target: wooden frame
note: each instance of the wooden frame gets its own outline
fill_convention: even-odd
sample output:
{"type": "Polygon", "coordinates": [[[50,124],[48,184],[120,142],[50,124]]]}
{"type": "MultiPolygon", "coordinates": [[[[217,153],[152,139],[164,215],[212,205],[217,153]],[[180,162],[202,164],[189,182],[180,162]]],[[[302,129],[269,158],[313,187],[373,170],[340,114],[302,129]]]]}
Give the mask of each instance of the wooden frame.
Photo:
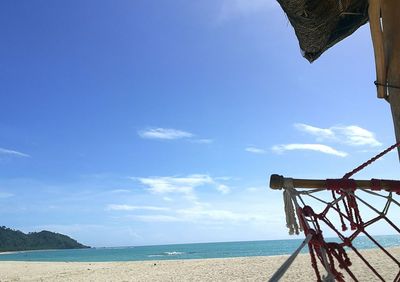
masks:
{"type": "MultiPolygon", "coordinates": [[[[400,0],[369,0],[369,17],[371,33],[373,44],[375,57],[377,84],[378,98],[384,98],[390,103],[396,137],[396,141],[400,141],[400,0]]],[[[398,151],[400,156],[400,147],[398,151]]]]}
{"type": "MultiPolygon", "coordinates": [[[[272,174],[270,178],[270,188],[275,190],[279,190],[283,188],[285,181],[292,180],[294,188],[313,189],[327,189],[328,185],[328,180],[303,179],[287,178],[277,174],[272,174]]],[[[400,189],[400,181],[395,180],[375,179],[375,185],[378,180],[379,186],[382,190],[393,191],[395,187],[400,189]]],[[[354,180],[356,185],[360,188],[369,189],[373,190],[374,186],[374,182],[371,180],[354,180]]],[[[336,179],[338,182],[344,179],[336,179]]],[[[398,192],[397,190],[393,192],[398,192]]]]}

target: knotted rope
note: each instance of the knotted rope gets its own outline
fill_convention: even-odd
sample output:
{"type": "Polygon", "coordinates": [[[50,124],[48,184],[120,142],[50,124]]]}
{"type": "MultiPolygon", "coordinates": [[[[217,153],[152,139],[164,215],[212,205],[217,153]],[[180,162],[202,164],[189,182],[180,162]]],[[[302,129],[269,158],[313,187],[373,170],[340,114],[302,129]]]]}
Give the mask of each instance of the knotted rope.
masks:
{"type": "Polygon", "coordinates": [[[298,205],[296,205],[298,203],[295,203],[296,199],[296,190],[294,189],[293,180],[289,178],[284,180],[283,188],[284,190],[283,194],[285,214],[286,216],[286,226],[289,230],[289,235],[295,235],[293,234],[299,235],[300,231],[303,231],[301,227],[298,223],[299,222],[297,213],[294,206],[295,204],[296,206],[296,210],[298,205]]]}
{"type": "MultiPolygon", "coordinates": [[[[374,239],[369,234],[365,229],[368,225],[383,219],[400,234],[400,229],[391,221],[385,216],[392,202],[400,207],[400,203],[392,199],[392,193],[400,194],[400,188],[395,180],[390,186],[390,192],[388,197],[373,192],[382,190],[379,180],[373,179],[372,191],[365,191],[365,192],[387,198],[387,203],[381,212],[358,197],[355,193],[357,189],[356,184],[350,177],[394,149],[400,146],[400,142],[398,142],[343,176],[343,178],[338,180],[328,179],[326,190],[331,190],[333,197],[333,201],[329,203],[312,196],[311,192],[297,191],[294,187],[293,179],[289,178],[285,178],[283,184],[283,195],[286,219],[286,225],[289,230],[289,235],[298,234],[304,230],[307,243],[303,243],[281,267],[269,281],[278,281],[283,275],[305,244],[308,244],[311,258],[311,263],[317,277],[317,281],[344,281],[344,277],[335,265],[335,261],[338,262],[339,268],[345,270],[354,281],[358,281],[350,269],[351,262],[346,252],[345,247],[352,249],[356,254],[376,276],[379,280],[384,281],[383,277],[368,262],[356,249],[352,243],[358,234],[364,234],[389,257],[399,266],[400,262],[388,252],[374,239]],[[348,238],[338,230],[327,217],[328,210],[334,209],[338,214],[342,225],[342,231],[348,230],[344,220],[349,221],[351,230],[356,231],[348,238]],[[306,206],[300,195],[308,195],[328,205],[322,213],[315,213],[310,206],[306,206]],[[368,207],[378,213],[378,217],[364,223],[361,217],[358,205],[358,200],[368,207]],[[343,243],[326,242],[321,229],[319,222],[323,222],[326,226],[336,233],[343,243]],[[327,276],[321,276],[318,268],[317,259],[321,262],[327,272],[327,276]],[[339,206],[340,201],[345,210],[342,212],[339,206]],[[303,208],[299,206],[297,199],[302,202],[303,208]]],[[[395,279],[395,281],[400,281],[400,270],[395,279]]]]}

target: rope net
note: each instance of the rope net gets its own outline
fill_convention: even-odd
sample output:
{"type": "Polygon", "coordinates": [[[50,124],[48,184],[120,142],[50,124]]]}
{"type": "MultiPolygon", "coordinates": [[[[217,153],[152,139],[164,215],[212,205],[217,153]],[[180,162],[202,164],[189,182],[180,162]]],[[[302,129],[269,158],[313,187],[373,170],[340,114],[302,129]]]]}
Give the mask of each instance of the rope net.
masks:
{"type": "MultiPolygon", "coordinates": [[[[367,162],[350,172],[340,179],[327,179],[323,188],[307,189],[307,187],[295,187],[291,178],[285,178],[283,184],[287,227],[290,234],[298,234],[302,231],[307,238],[311,264],[318,281],[361,281],[352,270],[351,265],[356,262],[363,265],[363,272],[369,272],[369,277],[375,281],[400,281],[400,263],[394,252],[395,248],[385,248],[384,237],[374,237],[374,234],[381,234],[383,229],[386,233],[400,235],[399,223],[400,205],[400,181],[371,179],[367,187],[357,187],[357,181],[349,178],[377,159],[400,145],[399,143],[392,146],[367,162]],[[359,251],[367,241],[379,250],[378,252],[359,251]],[[379,260],[379,264],[371,262],[379,260]],[[383,265],[386,271],[382,271],[383,265]]],[[[363,273],[363,277],[367,277],[367,273],[363,273]]]]}

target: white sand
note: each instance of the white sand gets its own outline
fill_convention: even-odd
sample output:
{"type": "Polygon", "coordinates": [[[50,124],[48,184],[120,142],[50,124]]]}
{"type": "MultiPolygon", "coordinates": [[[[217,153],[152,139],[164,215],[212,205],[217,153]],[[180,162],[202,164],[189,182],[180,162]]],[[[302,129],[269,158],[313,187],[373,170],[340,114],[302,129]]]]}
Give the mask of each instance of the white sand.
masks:
{"type": "MultiPolygon", "coordinates": [[[[288,256],[268,257],[188,260],[162,261],[120,262],[95,263],[65,262],[60,263],[48,262],[0,262],[0,281],[130,281],[266,281],[284,261],[288,256]]],[[[310,265],[310,259],[308,255],[300,255],[281,281],[315,281],[315,275],[310,265]]],[[[393,280],[399,270],[399,266],[386,258],[380,250],[370,250],[362,252],[369,261],[382,273],[387,281],[393,280]]],[[[358,259],[351,255],[353,264],[352,269],[360,281],[379,281],[358,259]]],[[[400,258],[400,248],[389,250],[396,258],[400,258]]]]}

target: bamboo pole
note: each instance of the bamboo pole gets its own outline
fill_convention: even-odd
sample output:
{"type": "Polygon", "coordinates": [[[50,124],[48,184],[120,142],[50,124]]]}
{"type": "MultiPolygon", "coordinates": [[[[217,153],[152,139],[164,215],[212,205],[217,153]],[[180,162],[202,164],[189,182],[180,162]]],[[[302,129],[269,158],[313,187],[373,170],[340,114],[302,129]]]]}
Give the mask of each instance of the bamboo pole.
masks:
{"type": "MultiPolygon", "coordinates": [[[[400,16],[400,0],[369,0],[369,16],[371,36],[373,43],[375,59],[377,80],[377,92],[379,98],[384,98],[390,103],[397,143],[400,141],[400,51],[400,26],[399,22],[400,16]]],[[[400,157],[400,148],[398,148],[399,159],[400,157]]]]}
{"type": "Polygon", "coordinates": [[[368,9],[370,26],[371,35],[373,43],[375,59],[376,70],[377,82],[378,82],[377,86],[378,98],[387,98],[387,89],[385,85],[387,84],[385,55],[384,48],[384,44],[383,33],[381,23],[381,0],[369,0],[369,11],[368,9]]]}
{"type": "MultiPolygon", "coordinates": [[[[395,87],[389,87],[389,100],[391,107],[396,138],[397,141],[400,141],[400,64],[400,26],[399,22],[400,18],[400,0],[385,0],[381,2],[381,7],[383,31],[383,36],[385,59],[385,66],[387,73],[386,77],[388,85],[392,85],[395,87]]],[[[400,148],[398,148],[399,156],[400,158],[400,148]]]]}
{"type": "MultiPolygon", "coordinates": [[[[313,189],[326,189],[328,185],[328,181],[326,180],[305,179],[301,179],[287,178],[277,174],[272,174],[270,178],[270,188],[275,190],[279,190],[283,188],[285,181],[289,180],[293,181],[294,188],[313,189]]],[[[400,181],[394,180],[377,179],[374,181],[378,181],[380,187],[384,190],[391,191],[396,190],[396,188],[400,190],[400,181]]],[[[370,180],[354,180],[358,188],[370,189],[373,188],[373,182],[370,180]]],[[[343,179],[335,179],[339,181],[343,179]]]]}

